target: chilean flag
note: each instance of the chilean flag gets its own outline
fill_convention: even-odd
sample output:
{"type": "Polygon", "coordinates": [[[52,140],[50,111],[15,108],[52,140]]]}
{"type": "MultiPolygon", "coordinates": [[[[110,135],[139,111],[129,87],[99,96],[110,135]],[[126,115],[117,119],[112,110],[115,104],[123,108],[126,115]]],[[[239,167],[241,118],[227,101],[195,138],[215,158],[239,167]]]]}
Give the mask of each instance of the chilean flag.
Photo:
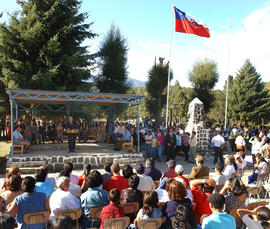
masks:
{"type": "Polygon", "coordinates": [[[195,18],[190,15],[186,14],[186,13],[181,11],[175,7],[174,6],[176,20],[175,27],[175,31],[178,32],[193,34],[203,37],[210,37],[210,33],[207,27],[205,26],[195,18]]]}

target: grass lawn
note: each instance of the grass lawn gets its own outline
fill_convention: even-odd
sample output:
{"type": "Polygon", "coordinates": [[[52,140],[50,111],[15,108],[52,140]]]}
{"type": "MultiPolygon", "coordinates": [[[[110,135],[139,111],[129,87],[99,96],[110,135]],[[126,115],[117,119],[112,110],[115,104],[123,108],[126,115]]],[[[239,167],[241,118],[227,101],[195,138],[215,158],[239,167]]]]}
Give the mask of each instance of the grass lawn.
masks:
{"type": "Polygon", "coordinates": [[[10,151],[10,147],[11,143],[10,141],[0,141],[0,157],[6,156],[9,155],[10,151]]]}

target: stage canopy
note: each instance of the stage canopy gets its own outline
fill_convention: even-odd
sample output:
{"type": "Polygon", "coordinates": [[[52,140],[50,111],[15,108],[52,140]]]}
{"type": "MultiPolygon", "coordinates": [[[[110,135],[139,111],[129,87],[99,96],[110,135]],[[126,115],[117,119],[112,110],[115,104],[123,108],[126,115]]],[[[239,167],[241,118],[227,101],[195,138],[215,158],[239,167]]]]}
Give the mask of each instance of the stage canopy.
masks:
{"type": "MultiPolygon", "coordinates": [[[[66,112],[68,116],[70,112],[75,112],[79,110],[74,108],[74,106],[79,105],[112,105],[113,109],[115,104],[126,104],[137,105],[137,123],[139,123],[139,106],[143,101],[143,96],[123,94],[101,93],[78,92],[56,91],[30,90],[26,89],[7,89],[9,96],[11,108],[11,121],[12,135],[13,133],[13,108],[15,105],[15,115],[16,121],[18,118],[18,111],[20,110],[24,111],[29,110],[29,108],[24,105],[29,104],[34,104],[30,109],[34,111],[38,109],[40,111],[45,111],[66,112]],[[58,105],[57,108],[53,105],[58,105]]],[[[11,157],[13,153],[13,136],[12,138],[11,157]]],[[[139,140],[138,142],[138,148],[140,145],[139,140]]],[[[139,135],[139,128],[138,133],[139,135]]]]}

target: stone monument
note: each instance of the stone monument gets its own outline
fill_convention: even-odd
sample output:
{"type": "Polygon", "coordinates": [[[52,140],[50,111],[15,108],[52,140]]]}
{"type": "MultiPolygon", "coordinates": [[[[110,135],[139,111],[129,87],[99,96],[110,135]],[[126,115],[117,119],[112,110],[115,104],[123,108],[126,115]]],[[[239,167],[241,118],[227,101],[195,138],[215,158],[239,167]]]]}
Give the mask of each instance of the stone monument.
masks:
{"type": "Polygon", "coordinates": [[[209,128],[205,128],[205,116],[203,103],[196,97],[194,100],[193,99],[189,105],[189,106],[186,124],[185,132],[189,132],[191,135],[192,131],[195,131],[196,133],[198,150],[207,150],[210,138],[210,130],[209,128]]]}

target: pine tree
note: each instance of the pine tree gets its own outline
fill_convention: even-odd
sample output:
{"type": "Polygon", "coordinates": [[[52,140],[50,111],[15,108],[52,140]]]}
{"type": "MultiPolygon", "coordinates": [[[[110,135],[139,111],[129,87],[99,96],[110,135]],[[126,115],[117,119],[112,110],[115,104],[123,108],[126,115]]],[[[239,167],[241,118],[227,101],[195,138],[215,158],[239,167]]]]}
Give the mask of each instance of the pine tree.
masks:
{"type": "Polygon", "coordinates": [[[99,52],[98,54],[100,59],[101,73],[95,80],[96,87],[98,88],[100,92],[109,93],[120,93],[124,94],[129,90],[130,86],[130,82],[128,81],[127,62],[127,53],[128,49],[126,40],[121,34],[119,29],[112,24],[109,31],[102,42],[100,46],[99,52]]]}
{"type": "MultiPolygon", "coordinates": [[[[156,123],[159,124],[160,122],[161,109],[166,103],[166,91],[168,82],[167,81],[168,77],[169,63],[168,61],[165,65],[164,61],[164,58],[159,58],[159,62],[160,63],[156,64],[156,60],[154,65],[150,70],[148,76],[148,80],[146,84],[146,88],[148,93],[148,95],[146,99],[146,105],[149,112],[155,119],[156,123]]],[[[171,71],[171,75],[170,80],[173,78],[173,74],[171,71]]]]}
{"type": "Polygon", "coordinates": [[[230,92],[229,99],[229,110],[231,118],[235,121],[246,122],[251,122],[257,124],[261,124],[263,119],[267,118],[269,116],[270,106],[270,97],[267,90],[265,90],[265,85],[262,81],[261,76],[256,70],[256,69],[249,60],[246,60],[244,64],[239,71],[234,80],[233,85],[230,92]]]}
{"type": "Polygon", "coordinates": [[[189,80],[191,81],[193,88],[193,98],[197,97],[198,98],[203,102],[205,111],[208,112],[212,106],[214,100],[214,96],[211,90],[213,89],[218,80],[217,65],[215,62],[205,59],[204,61],[200,61],[195,63],[191,72],[189,72],[189,80]]]}
{"type": "Polygon", "coordinates": [[[21,11],[12,15],[8,24],[1,24],[0,29],[0,56],[1,74],[2,80],[8,88],[11,86],[21,88],[55,90],[89,90],[89,83],[85,82],[91,77],[90,70],[93,63],[93,58],[87,50],[88,46],[82,46],[82,42],[86,39],[91,39],[95,37],[95,34],[91,32],[92,23],[84,23],[87,18],[87,13],[79,13],[81,2],[77,0],[22,0],[17,2],[21,6],[21,11]]]}

